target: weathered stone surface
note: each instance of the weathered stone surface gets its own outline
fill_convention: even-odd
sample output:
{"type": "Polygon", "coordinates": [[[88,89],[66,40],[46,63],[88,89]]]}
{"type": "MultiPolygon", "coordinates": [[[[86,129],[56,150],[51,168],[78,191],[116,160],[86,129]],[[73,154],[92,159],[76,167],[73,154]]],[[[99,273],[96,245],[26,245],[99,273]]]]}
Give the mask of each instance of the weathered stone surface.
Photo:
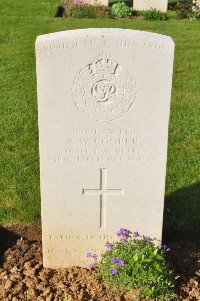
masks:
{"type": "Polygon", "coordinates": [[[138,10],[143,10],[145,11],[151,9],[151,8],[159,10],[166,13],[168,5],[168,0],[133,0],[133,9],[138,10]]]}
{"type": "Polygon", "coordinates": [[[38,100],[39,114],[40,158],[44,266],[53,268],[60,267],[68,267],[74,265],[87,266],[86,251],[99,252],[104,248],[105,243],[116,239],[116,231],[122,227],[161,239],[163,213],[168,129],[174,48],[174,43],[170,37],[140,31],[117,29],[86,29],[55,33],[38,37],[36,43],[38,100]]]}

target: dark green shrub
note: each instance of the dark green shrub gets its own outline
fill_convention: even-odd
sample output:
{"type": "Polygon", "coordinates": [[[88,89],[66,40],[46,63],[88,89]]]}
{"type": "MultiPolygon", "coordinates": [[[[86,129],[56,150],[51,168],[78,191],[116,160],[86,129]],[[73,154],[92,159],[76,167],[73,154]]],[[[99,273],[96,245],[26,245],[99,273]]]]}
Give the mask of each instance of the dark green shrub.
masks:
{"type": "Polygon", "coordinates": [[[127,6],[125,2],[119,2],[114,4],[113,4],[111,8],[111,16],[121,18],[125,17],[132,16],[133,10],[131,7],[127,6]]]}
{"type": "Polygon", "coordinates": [[[168,10],[170,10],[175,11],[176,9],[177,4],[178,0],[170,0],[172,1],[168,1],[168,10]]]}
{"type": "Polygon", "coordinates": [[[144,19],[147,20],[167,20],[167,14],[162,12],[159,10],[153,9],[153,8],[144,12],[144,19]]]}
{"type": "Polygon", "coordinates": [[[99,263],[97,263],[98,254],[87,253],[87,257],[93,257],[95,262],[90,264],[90,269],[97,265],[99,269],[99,275],[103,278],[105,282],[113,287],[117,287],[120,290],[128,290],[137,289],[139,297],[154,298],[158,298],[155,300],[164,301],[172,301],[176,300],[173,292],[174,288],[174,277],[173,273],[169,268],[165,260],[165,254],[169,249],[158,241],[153,240],[146,236],[141,236],[137,231],[133,233],[126,229],[122,228],[116,233],[120,239],[120,242],[111,243],[107,242],[106,246],[107,250],[101,254],[101,259],[99,263]]]}

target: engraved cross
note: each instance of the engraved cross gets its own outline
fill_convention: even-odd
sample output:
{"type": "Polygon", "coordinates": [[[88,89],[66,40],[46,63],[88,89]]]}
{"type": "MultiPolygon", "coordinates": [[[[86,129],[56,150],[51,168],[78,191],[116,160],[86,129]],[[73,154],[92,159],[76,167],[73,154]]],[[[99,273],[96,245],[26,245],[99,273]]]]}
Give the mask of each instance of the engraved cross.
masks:
{"type": "Polygon", "coordinates": [[[122,196],[124,195],[124,189],[108,189],[107,186],[107,175],[108,169],[104,168],[101,168],[100,171],[100,189],[83,189],[83,196],[89,196],[87,195],[94,196],[100,196],[100,228],[105,228],[106,224],[106,211],[107,195],[111,195],[122,196]]]}

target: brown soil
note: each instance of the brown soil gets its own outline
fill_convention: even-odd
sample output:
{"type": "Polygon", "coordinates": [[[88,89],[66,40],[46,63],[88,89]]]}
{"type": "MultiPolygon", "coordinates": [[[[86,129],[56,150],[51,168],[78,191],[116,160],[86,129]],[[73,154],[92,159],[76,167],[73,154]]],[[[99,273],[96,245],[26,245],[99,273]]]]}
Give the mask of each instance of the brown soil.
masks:
{"type": "MultiPolygon", "coordinates": [[[[101,279],[95,278],[95,270],[84,268],[73,267],[66,269],[55,270],[43,268],[42,261],[41,226],[16,225],[8,228],[0,228],[0,300],[3,301],[63,301],[67,300],[74,301],[78,300],[87,301],[120,301],[143,300],[133,297],[134,292],[125,293],[120,296],[115,294],[118,293],[113,289],[106,288],[101,279]]],[[[177,292],[178,300],[192,300],[200,301],[200,257],[199,244],[195,243],[176,242],[170,244],[171,251],[168,257],[169,261],[175,269],[176,273],[181,276],[177,281],[177,292]]]]}

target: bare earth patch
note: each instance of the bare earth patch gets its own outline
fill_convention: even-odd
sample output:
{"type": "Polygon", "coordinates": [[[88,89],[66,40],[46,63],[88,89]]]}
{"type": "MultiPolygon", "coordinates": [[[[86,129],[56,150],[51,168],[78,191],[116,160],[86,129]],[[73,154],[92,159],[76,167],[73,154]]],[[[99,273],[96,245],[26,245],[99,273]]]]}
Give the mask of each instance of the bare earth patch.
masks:
{"type": "MultiPolygon", "coordinates": [[[[0,295],[2,301],[36,301],[66,301],[65,296],[72,301],[80,300],[85,301],[120,301],[143,300],[133,297],[134,292],[125,293],[119,296],[115,289],[106,288],[101,279],[97,279],[95,271],[85,268],[74,267],[66,269],[55,270],[43,268],[42,261],[41,226],[16,225],[6,228],[0,228],[0,258],[1,262],[0,271],[0,295]]],[[[200,257],[199,244],[195,243],[176,242],[170,244],[171,251],[168,258],[171,263],[180,277],[177,281],[177,292],[178,300],[192,300],[200,301],[200,257]]]]}

